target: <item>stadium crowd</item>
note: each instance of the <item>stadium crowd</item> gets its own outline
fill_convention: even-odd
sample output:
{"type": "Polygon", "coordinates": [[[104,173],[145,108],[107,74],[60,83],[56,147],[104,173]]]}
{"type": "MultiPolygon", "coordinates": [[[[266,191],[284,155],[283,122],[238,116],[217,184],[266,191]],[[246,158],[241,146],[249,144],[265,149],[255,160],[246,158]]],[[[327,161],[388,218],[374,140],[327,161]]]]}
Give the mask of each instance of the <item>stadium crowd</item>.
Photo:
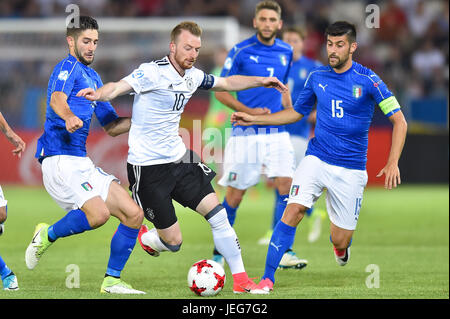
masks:
{"type": "MultiPolygon", "coordinates": [[[[449,54],[449,3],[445,0],[400,0],[372,1],[278,0],[283,9],[283,18],[285,25],[303,25],[307,31],[305,55],[326,62],[324,32],[328,24],[339,19],[351,20],[358,26],[359,46],[355,60],[369,67],[379,74],[396,94],[405,109],[405,117],[409,117],[408,108],[412,100],[437,97],[447,101],[446,106],[448,110],[449,54]],[[368,4],[376,4],[380,10],[379,27],[372,28],[368,27],[371,11],[366,12],[368,4]]],[[[65,6],[71,3],[79,4],[82,14],[88,14],[96,17],[201,16],[233,16],[237,18],[241,26],[251,28],[254,7],[258,0],[239,0],[219,1],[195,0],[182,1],[174,0],[46,0],[0,0],[0,19],[5,20],[19,18],[39,18],[54,17],[66,15],[65,6]]],[[[16,61],[12,56],[11,60],[4,59],[0,60],[0,94],[2,98],[2,106],[12,125],[22,127],[27,127],[22,108],[18,107],[17,96],[23,97],[45,92],[48,67],[44,61],[16,61]]],[[[96,68],[104,79],[114,78],[129,71],[117,64],[103,63],[97,60],[96,68]]]]}

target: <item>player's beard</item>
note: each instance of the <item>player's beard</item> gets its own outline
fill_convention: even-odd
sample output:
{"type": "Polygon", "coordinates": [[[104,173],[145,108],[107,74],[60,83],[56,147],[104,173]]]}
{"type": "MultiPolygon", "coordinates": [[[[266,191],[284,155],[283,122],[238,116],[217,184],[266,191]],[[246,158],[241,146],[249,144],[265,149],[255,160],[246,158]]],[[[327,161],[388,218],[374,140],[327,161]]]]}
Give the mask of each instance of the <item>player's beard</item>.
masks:
{"type": "Polygon", "coordinates": [[[188,59],[180,59],[177,54],[176,52],[174,55],[175,62],[184,70],[192,68],[196,60],[190,61],[192,63],[189,63],[188,59]]]}
{"type": "Polygon", "coordinates": [[[265,42],[269,42],[276,36],[277,32],[278,31],[273,31],[269,37],[265,37],[261,31],[259,30],[258,29],[257,33],[260,39],[261,39],[265,42]]]}
{"type": "Polygon", "coordinates": [[[348,55],[343,56],[342,59],[336,55],[330,56],[328,57],[328,61],[329,65],[335,69],[341,69],[347,62],[350,56],[350,51],[346,54],[348,55]],[[331,62],[331,57],[338,59],[338,61],[336,64],[332,65],[331,62]]]}
{"type": "Polygon", "coordinates": [[[87,61],[82,55],[76,46],[75,45],[74,50],[75,54],[78,60],[85,65],[86,65],[86,66],[91,64],[94,60],[94,55],[93,53],[93,57],[91,61],[87,61]]]}

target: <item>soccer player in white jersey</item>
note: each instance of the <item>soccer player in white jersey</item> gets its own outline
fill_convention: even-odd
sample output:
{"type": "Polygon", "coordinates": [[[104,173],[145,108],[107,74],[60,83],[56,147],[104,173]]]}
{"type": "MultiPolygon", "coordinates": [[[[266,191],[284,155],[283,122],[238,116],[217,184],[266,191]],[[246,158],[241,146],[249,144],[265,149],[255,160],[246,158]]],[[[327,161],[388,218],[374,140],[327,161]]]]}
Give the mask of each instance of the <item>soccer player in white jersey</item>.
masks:
{"type": "Polygon", "coordinates": [[[97,88],[103,85],[99,75],[89,65],[93,62],[98,40],[98,25],[95,19],[85,16],[76,16],[80,19],[67,29],[68,56],[56,65],[48,82],[46,119],[44,132],[38,141],[35,156],[41,164],[44,186],[49,194],[67,213],[63,218],[51,225],[41,223],[37,225],[31,242],[26,250],[25,257],[26,264],[29,269],[34,269],[44,253],[58,238],[63,238],[101,227],[113,216],[119,219],[120,223],[111,240],[110,255],[100,292],[120,294],[145,294],[135,289],[121,279],[121,273],[134,247],[143,219],[143,211],[133,200],[128,193],[119,183],[118,179],[95,166],[86,153],[86,142],[91,121],[94,113],[106,132],[112,137],[129,131],[131,119],[119,117],[110,103],[100,102],[92,102],[75,96],[80,89],[88,87],[97,88]]]}
{"type": "Polygon", "coordinates": [[[293,108],[268,115],[249,115],[241,112],[232,114],[232,122],[242,125],[263,124],[284,124],[296,122],[311,112],[313,106],[317,101],[317,114],[315,132],[315,137],[310,140],[305,156],[298,166],[294,175],[288,204],[280,222],[275,227],[268,250],[264,275],[257,288],[267,291],[272,290],[275,280],[274,275],[284,249],[292,244],[297,226],[303,218],[307,209],[315,203],[325,189],[327,189],[327,208],[330,221],[330,237],[337,263],[342,266],[348,263],[350,256],[350,246],[353,233],[356,228],[363,197],[363,193],[367,180],[366,164],[367,158],[368,132],[376,103],[393,124],[392,143],[386,165],[382,168],[377,177],[385,175],[385,189],[391,189],[401,183],[398,162],[406,139],[407,124],[396,98],[381,79],[371,70],[353,61],[352,56],[357,47],[355,26],[342,20],[329,26],[326,31],[327,43],[328,65],[318,68],[311,72],[293,108]]]}
{"type": "MultiPolygon", "coordinates": [[[[12,152],[20,158],[22,153],[25,151],[26,144],[11,128],[0,111],[0,130],[5,136],[11,144],[13,144],[15,148],[12,152]]],[[[13,271],[8,267],[0,255],[0,275],[2,282],[4,290],[18,290],[19,288],[17,278],[13,271]]],[[[7,215],[7,201],[4,196],[1,186],[0,187],[0,235],[4,234],[4,227],[3,223],[6,221],[7,215]]]]}
{"type": "Polygon", "coordinates": [[[91,89],[81,90],[78,95],[93,101],[108,101],[120,95],[135,92],[129,141],[128,176],[133,197],[144,210],[144,216],[156,226],[149,231],[144,225],[138,238],[143,249],[155,257],[165,250],[175,252],[180,249],[182,242],[180,227],[177,220],[172,200],[201,214],[210,224],[215,245],[228,262],[233,278],[233,292],[237,293],[254,292],[255,284],[247,275],[242,259],[240,246],[235,232],[228,221],[226,211],[219,202],[211,183],[215,173],[201,161],[198,155],[187,149],[178,133],[181,115],[187,102],[198,88],[205,89],[237,91],[260,86],[277,89],[284,92],[288,89],[275,77],[255,77],[235,76],[224,78],[206,74],[193,66],[198,56],[201,45],[201,29],[195,22],[182,22],[172,30],[169,55],[159,60],[142,64],[132,73],[120,81],[109,83],[95,91],[91,89]]]}

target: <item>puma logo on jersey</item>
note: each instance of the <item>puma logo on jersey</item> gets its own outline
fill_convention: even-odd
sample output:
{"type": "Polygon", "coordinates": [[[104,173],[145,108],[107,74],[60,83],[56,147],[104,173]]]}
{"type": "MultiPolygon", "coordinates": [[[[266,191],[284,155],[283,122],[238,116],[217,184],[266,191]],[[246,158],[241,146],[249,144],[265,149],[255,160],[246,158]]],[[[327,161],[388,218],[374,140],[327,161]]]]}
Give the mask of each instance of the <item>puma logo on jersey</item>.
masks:
{"type": "Polygon", "coordinates": [[[260,63],[258,62],[259,56],[254,56],[252,55],[248,58],[256,62],[256,63],[260,63]]]}
{"type": "Polygon", "coordinates": [[[325,89],[328,85],[327,83],[324,87],[323,85],[319,83],[319,85],[318,86],[322,88],[325,93],[325,89]]]}

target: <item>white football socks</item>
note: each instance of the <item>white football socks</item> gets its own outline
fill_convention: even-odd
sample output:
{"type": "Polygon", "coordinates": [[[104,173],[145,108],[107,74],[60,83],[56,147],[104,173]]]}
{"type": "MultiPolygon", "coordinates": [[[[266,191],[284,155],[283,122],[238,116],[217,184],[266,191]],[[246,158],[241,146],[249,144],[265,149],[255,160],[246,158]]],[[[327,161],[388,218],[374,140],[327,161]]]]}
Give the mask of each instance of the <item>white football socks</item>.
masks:
{"type": "Polygon", "coordinates": [[[222,208],[221,210],[207,220],[210,223],[212,231],[214,243],[217,250],[225,259],[229,266],[232,274],[240,273],[245,272],[245,270],[241,254],[240,244],[234,229],[231,226],[228,220],[227,215],[225,208],[222,208]]]}

